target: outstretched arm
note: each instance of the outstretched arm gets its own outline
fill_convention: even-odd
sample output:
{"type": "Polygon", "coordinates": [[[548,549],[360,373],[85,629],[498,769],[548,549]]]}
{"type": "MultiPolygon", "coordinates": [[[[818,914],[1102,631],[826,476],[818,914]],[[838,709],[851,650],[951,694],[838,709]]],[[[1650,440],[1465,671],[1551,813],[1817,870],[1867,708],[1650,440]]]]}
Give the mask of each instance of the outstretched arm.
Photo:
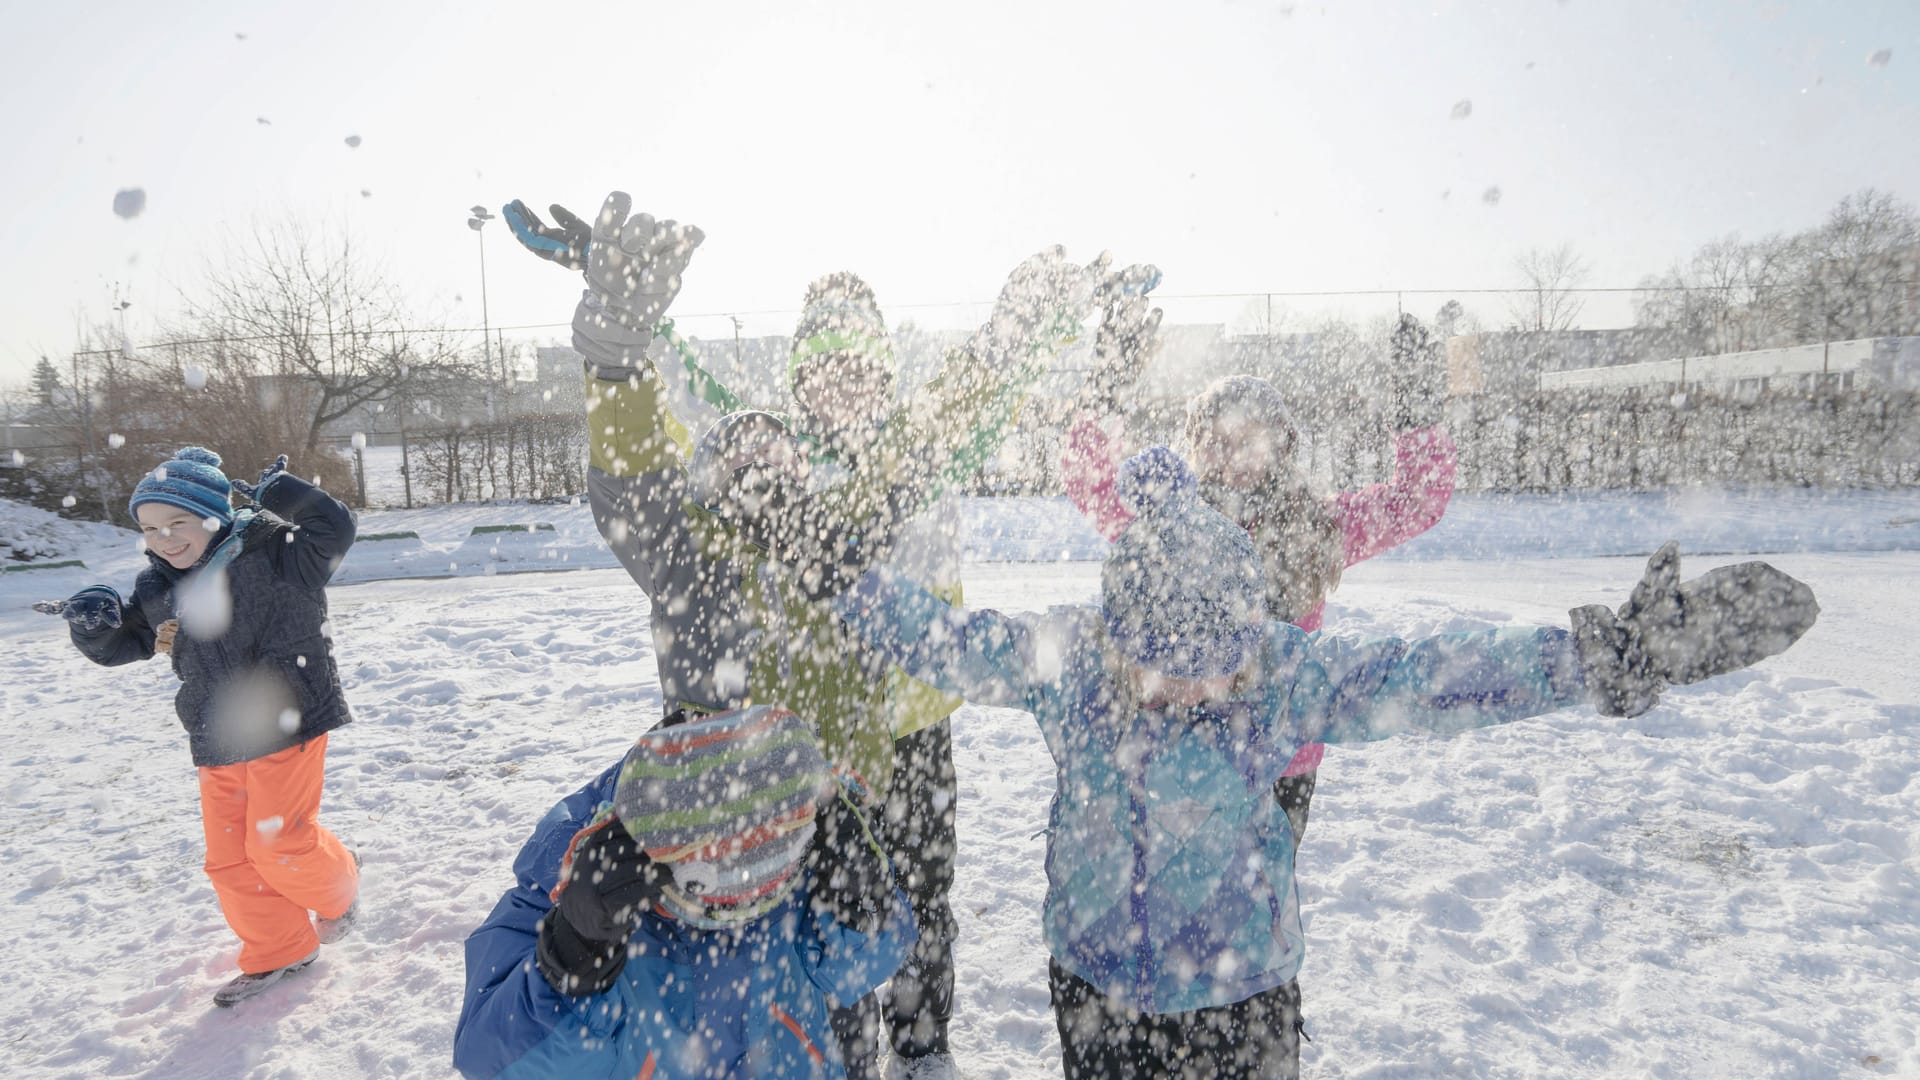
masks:
{"type": "Polygon", "coordinates": [[[1045,676],[1044,645],[1030,621],[1016,619],[992,610],[973,610],[955,607],[889,569],[868,572],[853,589],[833,602],[852,635],[914,677],[943,691],[983,704],[1016,708],[1030,708],[1032,694],[1045,676]]]}
{"type": "Polygon", "coordinates": [[[1405,431],[1395,436],[1395,463],[1391,480],[1336,495],[1336,514],[1342,529],[1347,565],[1358,563],[1414,538],[1437,523],[1443,515],[1454,487],[1458,449],[1444,427],[1435,426],[1405,431]]]}
{"type": "Polygon", "coordinates": [[[1117,538],[1134,516],[1118,495],[1115,482],[1120,456],[1119,442],[1104,429],[1100,416],[1084,412],[1069,430],[1059,464],[1062,481],[1068,496],[1102,536],[1111,541],[1117,538]]]}

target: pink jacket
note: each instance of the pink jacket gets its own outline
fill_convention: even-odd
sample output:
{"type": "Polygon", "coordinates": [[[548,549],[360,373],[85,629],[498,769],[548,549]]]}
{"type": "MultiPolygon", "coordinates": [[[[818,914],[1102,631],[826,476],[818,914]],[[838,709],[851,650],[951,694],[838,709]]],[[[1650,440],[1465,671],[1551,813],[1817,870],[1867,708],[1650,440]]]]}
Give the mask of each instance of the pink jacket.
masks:
{"type": "MultiPolygon", "coordinates": [[[[1395,464],[1390,481],[1334,495],[1336,516],[1341,528],[1347,566],[1351,566],[1416,537],[1441,520],[1454,487],[1457,456],[1456,446],[1443,427],[1430,427],[1403,432],[1395,437],[1395,464]]],[[[1059,465],[1067,494],[1106,539],[1114,540],[1134,517],[1114,490],[1121,450],[1096,417],[1086,416],[1072,427],[1059,465]]],[[[1303,746],[1284,773],[1289,776],[1315,771],[1323,757],[1323,744],[1303,746]]],[[[1322,626],[1324,602],[1296,624],[1313,632],[1322,626]]]]}

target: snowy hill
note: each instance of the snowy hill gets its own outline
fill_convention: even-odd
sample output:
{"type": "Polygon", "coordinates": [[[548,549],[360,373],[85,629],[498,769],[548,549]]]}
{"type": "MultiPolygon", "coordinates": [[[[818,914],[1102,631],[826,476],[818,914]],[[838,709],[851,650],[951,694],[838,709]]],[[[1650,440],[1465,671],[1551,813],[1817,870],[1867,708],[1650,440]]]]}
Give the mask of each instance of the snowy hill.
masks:
{"type": "MultiPolygon", "coordinates": [[[[1669,521],[1690,545],[1791,550],[1772,560],[1819,592],[1823,620],[1793,651],[1752,671],[1676,692],[1656,711],[1623,721],[1576,709],[1443,741],[1412,737],[1328,753],[1300,861],[1309,946],[1303,981],[1309,1077],[1920,1076],[1920,679],[1909,658],[1920,607],[1920,497],[1794,495],[1693,501],[1560,500],[1553,508],[1465,499],[1403,558],[1353,568],[1329,610],[1329,632],[1414,635],[1511,623],[1560,622],[1573,604],[1619,601],[1640,570],[1635,557],[1541,557],[1648,549],[1669,521]]],[[[276,993],[229,1011],[207,1003],[237,952],[202,873],[194,775],[170,704],[176,683],[163,664],[95,668],[24,602],[100,576],[124,586],[136,564],[129,532],[60,536],[90,567],[0,575],[1,858],[11,880],[0,953],[11,992],[0,1000],[0,1061],[10,1077],[444,1077],[462,984],[461,941],[510,882],[510,857],[551,803],[612,761],[660,708],[644,600],[620,570],[524,575],[464,569],[448,580],[366,580],[331,591],[335,637],[356,722],[333,737],[324,818],[364,855],[367,914],[358,932],[276,993]]],[[[964,1077],[1059,1076],[1039,929],[1042,838],[1054,774],[1033,721],[1021,712],[968,707],[954,721],[961,776],[957,1048],[964,1077]]],[[[1098,546],[1056,502],[1011,500],[972,507],[975,558],[1072,557],[1065,565],[976,561],[965,582],[972,603],[1024,610],[1094,597],[1098,546]]],[[[406,532],[441,565],[504,534],[471,535],[476,524],[552,524],[508,538],[571,566],[603,556],[583,507],[492,507],[368,513],[362,532],[406,532]]],[[[1692,558],[1689,574],[1728,559],[1692,558]]]]}

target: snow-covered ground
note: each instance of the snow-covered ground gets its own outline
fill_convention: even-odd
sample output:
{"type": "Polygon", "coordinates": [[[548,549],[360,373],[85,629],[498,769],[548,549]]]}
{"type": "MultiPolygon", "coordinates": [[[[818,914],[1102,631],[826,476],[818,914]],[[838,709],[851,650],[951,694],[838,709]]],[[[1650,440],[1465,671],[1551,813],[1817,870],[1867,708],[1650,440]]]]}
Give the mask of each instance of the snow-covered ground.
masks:
{"type": "MultiPolygon", "coordinates": [[[[1458,500],[1445,523],[1404,554],[1350,570],[1330,610],[1329,632],[1412,635],[1516,622],[1561,622],[1572,604],[1619,601],[1654,542],[1672,533],[1694,550],[1761,550],[1820,594],[1822,621],[1793,651],[1752,671],[1672,693],[1657,711],[1623,721],[1576,709],[1443,741],[1409,737],[1328,754],[1300,862],[1307,923],[1307,1075],[1319,1077],[1920,1076],[1920,676],[1911,659],[1920,601],[1920,495],[1755,494],[1674,499],[1458,500]]],[[[99,670],[70,649],[58,624],[25,608],[98,576],[124,584],[136,564],[131,533],[69,535],[91,568],[0,574],[0,860],[10,882],[0,946],[0,1062],[9,1076],[300,1077],[445,1076],[462,983],[461,941],[510,882],[509,860],[546,807],[617,756],[659,708],[644,600],[618,569],[513,576],[500,570],[607,565],[584,509],[566,504],[368,513],[363,532],[419,532],[417,559],[457,578],[373,580],[412,568],[365,545],[332,595],[337,646],[357,722],[333,737],[324,819],[363,853],[368,911],[360,931],[273,995],[227,1011],[207,1001],[237,953],[202,873],[195,787],[163,664],[99,670]],[[505,535],[533,558],[480,557],[474,524],[551,523],[555,531],[505,535]]],[[[1053,776],[1032,720],[1018,712],[968,707],[954,721],[961,780],[957,1048],[965,1077],[1058,1076],[1039,930],[1041,838],[1053,776]]],[[[970,507],[974,556],[966,587],[973,603],[1022,610],[1095,596],[1098,544],[1057,501],[997,500],[970,507]]],[[[1727,558],[1693,558],[1694,573],[1727,558]]]]}

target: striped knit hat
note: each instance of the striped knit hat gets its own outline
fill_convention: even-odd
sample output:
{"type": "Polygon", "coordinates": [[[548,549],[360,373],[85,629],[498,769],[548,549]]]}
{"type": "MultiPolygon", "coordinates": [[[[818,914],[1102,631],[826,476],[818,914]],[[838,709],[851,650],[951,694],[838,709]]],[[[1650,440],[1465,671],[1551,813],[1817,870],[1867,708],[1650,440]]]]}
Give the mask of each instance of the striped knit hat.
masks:
{"type": "Polygon", "coordinates": [[[230,523],[233,516],[231,501],[232,486],[227,476],[220,471],[221,457],[212,450],[191,446],[182,449],[171,459],[158,466],[138,483],[129,501],[129,514],[137,517],[138,508],[145,503],[160,503],[186,510],[205,519],[217,519],[223,525],[230,523]]]}
{"type": "Polygon", "coordinates": [[[653,731],[642,736],[624,758],[611,808],[644,852],[673,871],[660,905],[673,917],[696,927],[716,929],[751,921],[779,904],[792,892],[813,834],[816,809],[835,785],[812,730],[793,713],[763,704],[653,731]]]}

